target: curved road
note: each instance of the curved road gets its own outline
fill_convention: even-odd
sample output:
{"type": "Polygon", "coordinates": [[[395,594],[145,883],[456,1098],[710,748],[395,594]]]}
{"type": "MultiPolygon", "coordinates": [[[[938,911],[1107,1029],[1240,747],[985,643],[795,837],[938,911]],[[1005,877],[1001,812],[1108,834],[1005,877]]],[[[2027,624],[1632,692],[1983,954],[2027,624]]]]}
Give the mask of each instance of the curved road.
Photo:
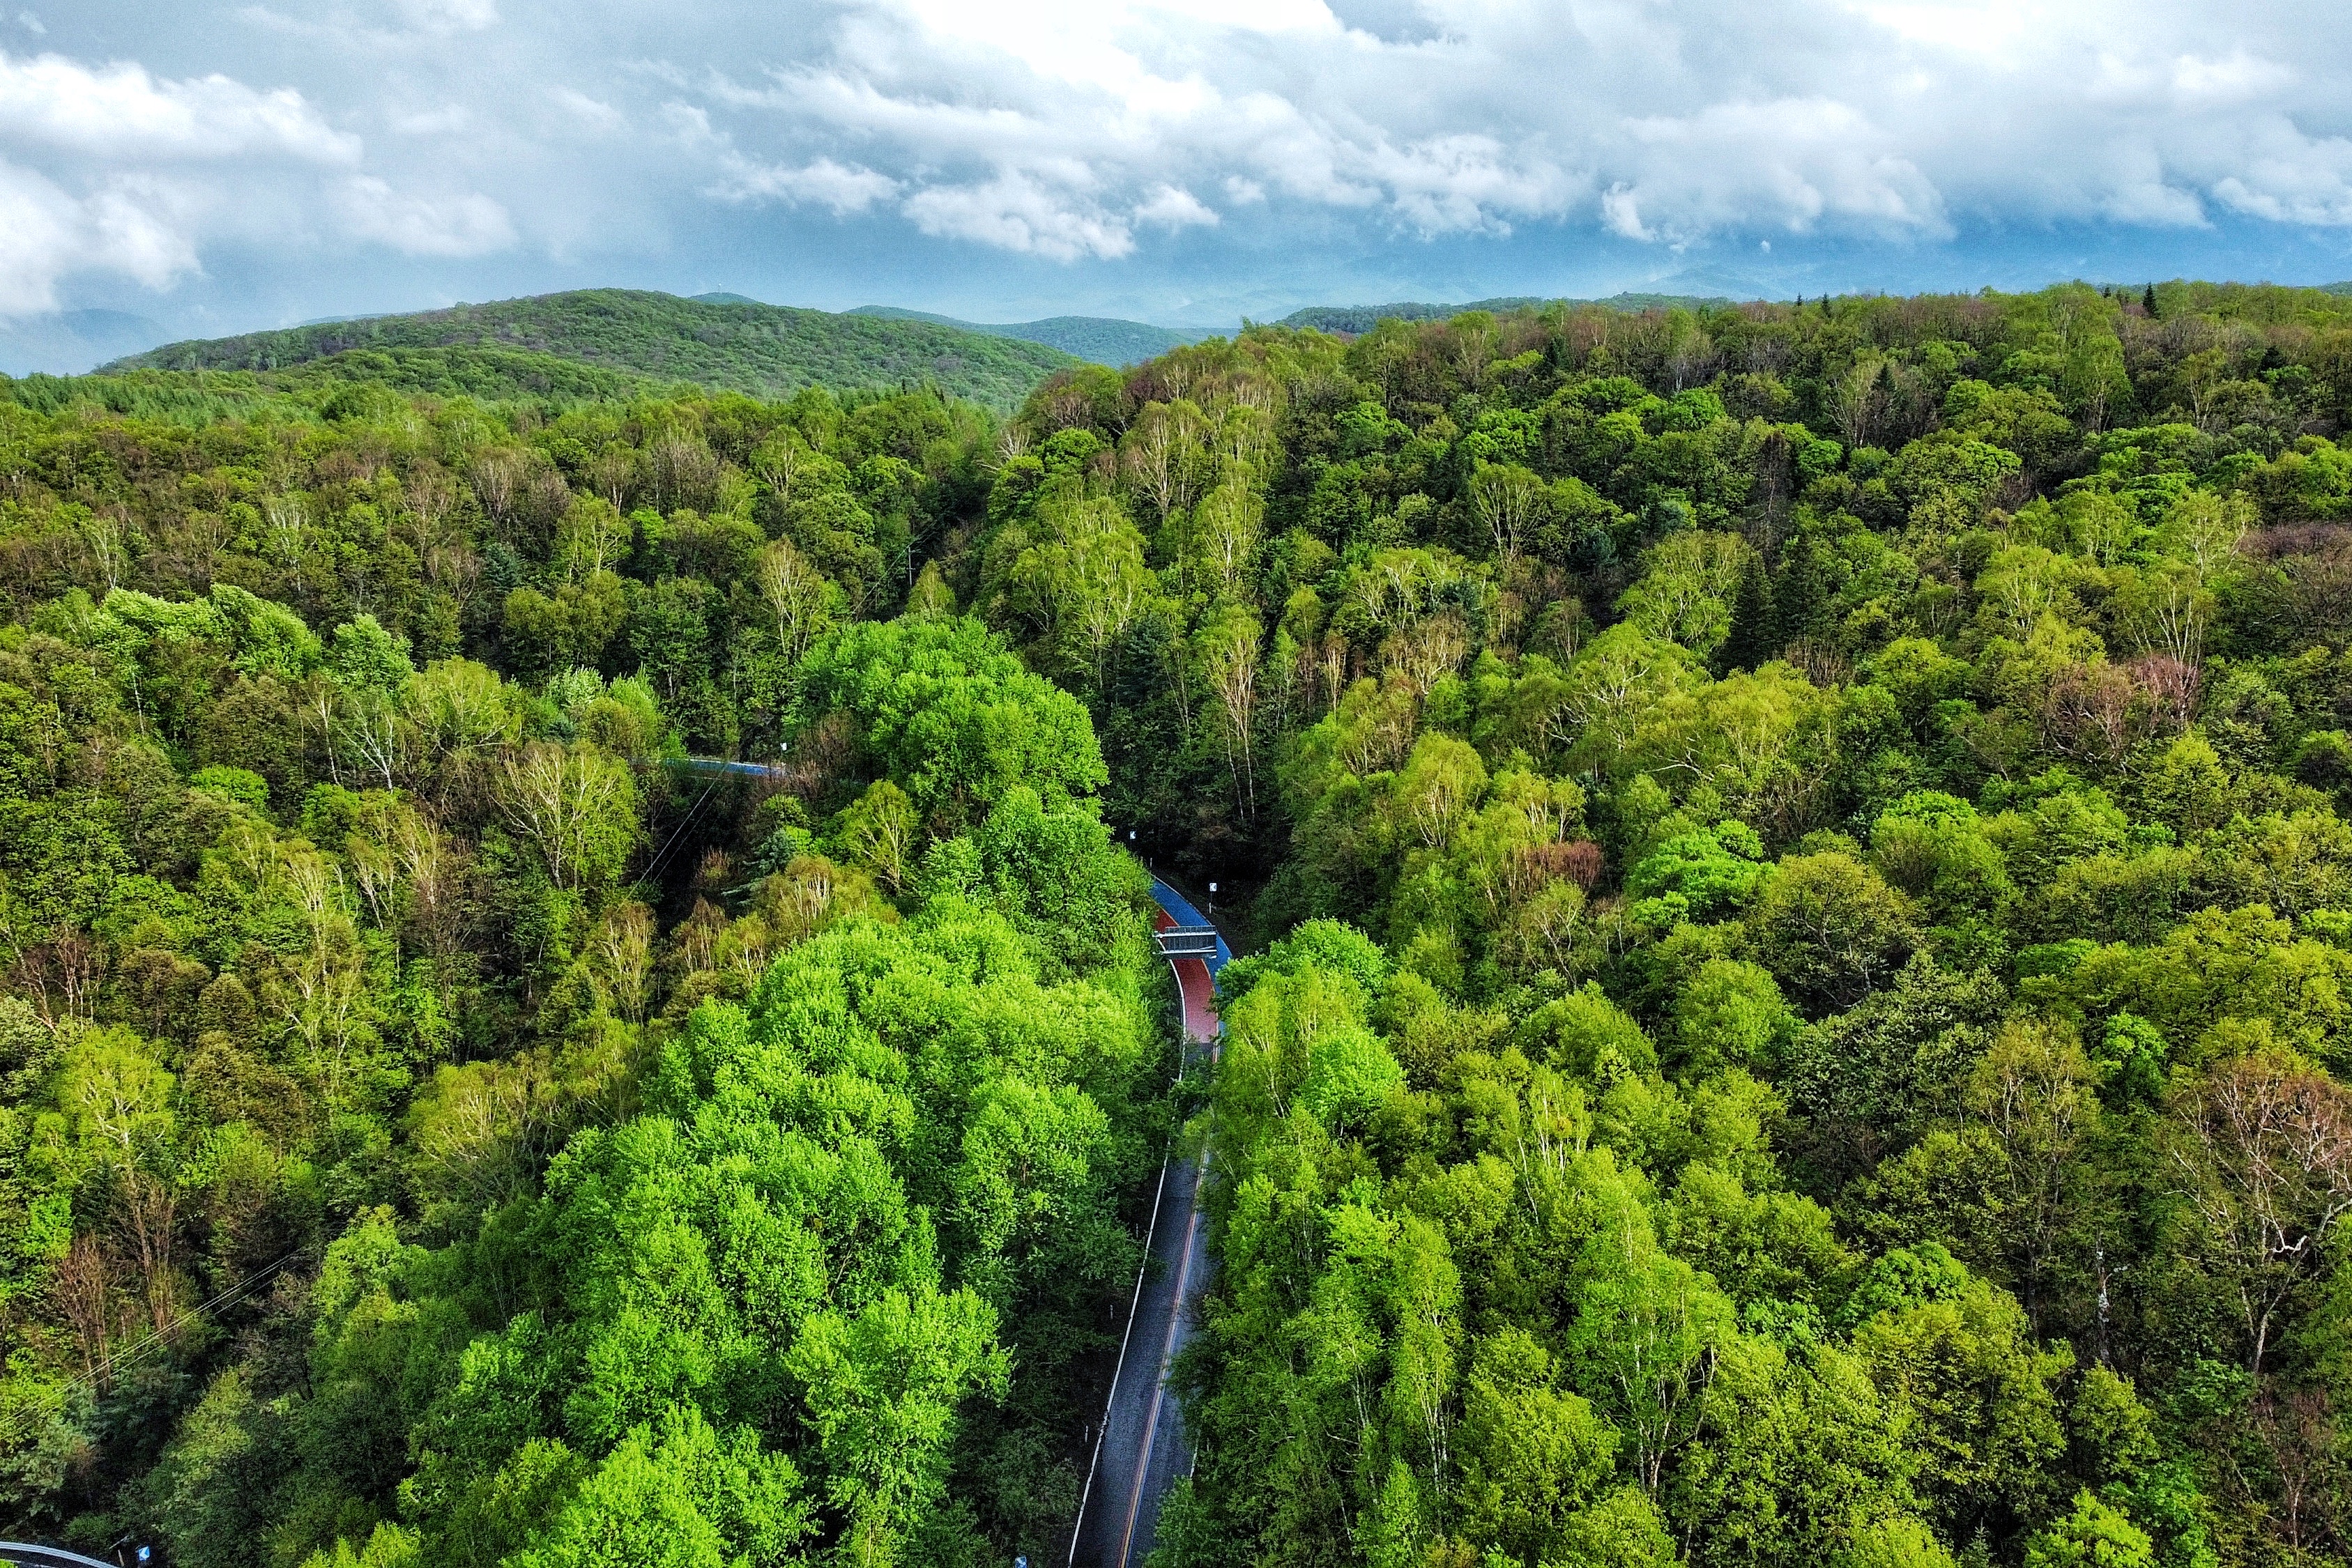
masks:
{"type": "MultiPolygon", "coordinates": [[[[1211,1272],[1199,1200],[1205,1163],[1171,1153],[1164,1163],[1142,1270],[1072,1540],[1069,1568],[1130,1568],[1147,1555],[1154,1543],[1160,1503],[1173,1481],[1191,1469],[1192,1456],[1176,1400],[1166,1385],[1171,1364],[1192,1333],[1197,1308],[1211,1272]]],[[[1211,1008],[1215,973],[1232,955],[1220,936],[1213,957],[1171,957],[1182,1000],[1186,1061],[1217,1061],[1220,1026],[1211,1008]]],[[[1189,901],[1155,877],[1159,929],[1209,924],[1189,901]]]]}

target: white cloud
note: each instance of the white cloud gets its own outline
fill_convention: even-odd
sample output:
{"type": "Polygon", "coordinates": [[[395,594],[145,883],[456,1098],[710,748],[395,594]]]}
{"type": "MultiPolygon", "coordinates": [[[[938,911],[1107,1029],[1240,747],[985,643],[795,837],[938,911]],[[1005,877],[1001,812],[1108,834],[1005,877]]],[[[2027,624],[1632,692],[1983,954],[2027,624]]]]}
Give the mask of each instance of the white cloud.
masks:
{"type": "Polygon", "coordinates": [[[1640,196],[1627,184],[1622,182],[1612,186],[1601,196],[1600,210],[1604,227],[1622,237],[1643,242],[1651,242],[1658,237],[1643,221],[1640,210],[1640,196]]]}
{"type": "Polygon", "coordinates": [[[1946,234],[1948,225],[1939,192],[1888,136],[1844,104],[1814,99],[1715,105],[1690,118],[1643,118],[1627,125],[1634,178],[1613,186],[1603,201],[1604,221],[1626,237],[1686,242],[1716,229],[1769,226],[1803,234],[1832,220],[1891,233],[1946,234]],[[1635,214],[1655,214],[1654,227],[1635,214]]]}
{"type": "Polygon", "coordinates": [[[1564,211],[1579,183],[1538,155],[1515,152],[1489,134],[1466,133],[1428,138],[1402,149],[1377,148],[1365,160],[1387,191],[1398,214],[1423,235],[1483,231],[1508,234],[1513,217],[1557,215],[1564,211]]]}
{"type": "Polygon", "coordinates": [[[66,152],[113,160],[190,160],[265,155],[331,164],[355,163],[362,149],[358,138],[332,130],[299,92],[289,88],[259,92],[220,74],[180,80],[157,79],[138,63],[121,61],[95,68],[51,53],[26,59],[0,55],[0,141],[37,144],[66,152]]]}
{"type": "Polygon", "coordinates": [[[2152,178],[2145,182],[2116,185],[2098,204],[2099,214],[2120,223],[2137,226],[2193,228],[2210,225],[2204,205],[2196,193],[2152,178]]]}
{"type": "Polygon", "coordinates": [[[90,269],[110,271],[157,288],[197,265],[194,248],[158,207],[169,204],[136,189],[108,189],[88,197],[73,196],[38,173],[0,161],[0,209],[9,215],[0,225],[0,318],[57,308],[57,283],[70,273],[90,269]]]}
{"type": "Polygon", "coordinates": [[[2258,101],[2274,95],[2293,82],[2293,72],[2274,62],[2255,58],[2238,49],[2223,59],[2209,60],[2184,54],[2173,63],[2170,85],[2175,102],[2181,107],[2226,107],[2258,101]]]}
{"type": "Polygon", "coordinates": [[[732,199],[774,198],[790,204],[821,205],[840,215],[863,211],[900,189],[900,182],[862,167],[847,166],[824,156],[798,167],[761,165],[734,154],[721,161],[725,176],[718,188],[720,194],[732,199]]]}
{"type": "Polygon", "coordinates": [[[1067,193],[1055,192],[1022,173],[1007,173],[980,184],[934,186],[918,192],[905,202],[903,211],[926,234],[970,240],[1003,249],[1066,262],[1087,256],[1114,260],[1134,250],[1133,233],[1126,221],[1094,209],[1067,193]]]}
{"type": "Polygon", "coordinates": [[[408,255],[458,257],[477,256],[510,247],[517,239],[506,210],[493,199],[477,193],[437,198],[400,192],[381,178],[361,175],[345,181],[336,193],[335,204],[347,232],[356,238],[384,245],[408,255]]]}
{"type": "Polygon", "coordinates": [[[447,34],[482,30],[498,23],[499,16],[496,0],[396,0],[396,10],[406,25],[430,34],[447,34]]]}
{"type": "Polygon", "coordinates": [[[1215,227],[1222,222],[1220,214],[1202,203],[1188,191],[1173,185],[1162,185],[1148,194],[1145,200],[1135,208],[1132,215],[1136,223],[1159,226],[1172,231],[1192,226],[1215,227]]]}
{"type": "Polygon", "coordinates": [[[562,87],[550,90],[552,99],[588,128],[602,132],[612,132],[626,128],[627,117],[610,104],[569,87],[562,87]]]}

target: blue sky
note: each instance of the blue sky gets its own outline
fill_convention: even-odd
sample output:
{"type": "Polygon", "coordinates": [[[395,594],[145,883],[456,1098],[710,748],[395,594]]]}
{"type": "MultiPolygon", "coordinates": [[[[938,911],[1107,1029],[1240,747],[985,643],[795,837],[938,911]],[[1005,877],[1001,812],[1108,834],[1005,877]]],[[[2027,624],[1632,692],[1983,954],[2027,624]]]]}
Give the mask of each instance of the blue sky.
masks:
{"type": "Polygon", "coordinates": [[[1279,316],[1297,305],[1651,289],[1764,296],[2196,276],[2321,283],[2352,277],[2352,35],[2309,5],[1783,0],[1451,4],[1451,0],[1081,0],[607,4],[607,0],[36,1],[0,20],[0,327],[89,307],[136,312],[178,337],[598,284],[741,293],[826,309],[887,302],[996,320],[1085,312],[1197,325],[1279,316]]]}

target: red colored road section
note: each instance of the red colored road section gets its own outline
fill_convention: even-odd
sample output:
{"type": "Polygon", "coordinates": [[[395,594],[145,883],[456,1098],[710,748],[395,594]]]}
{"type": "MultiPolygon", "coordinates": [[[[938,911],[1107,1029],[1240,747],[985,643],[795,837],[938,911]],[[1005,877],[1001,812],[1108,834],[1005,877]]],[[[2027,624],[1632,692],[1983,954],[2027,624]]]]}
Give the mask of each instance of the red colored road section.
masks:
{"type": "MultiPolygon", "coordinates": [[[[1213,984],[1205,960],[1194,957],[1171,959],[1182,998],[1183,1023],[1187,1038],[1196,1041],[1215,1042],[1219,1034],[1219,1025],[1213,1009],[1213,984]]],[[[1178,923],[1163,910],[1156,912],[1155,930],[1172,929],[1178,923]]],[[[1215,1061],[1215,1046],[1212,1042],[1212,1061],[1215,1061]]]]}

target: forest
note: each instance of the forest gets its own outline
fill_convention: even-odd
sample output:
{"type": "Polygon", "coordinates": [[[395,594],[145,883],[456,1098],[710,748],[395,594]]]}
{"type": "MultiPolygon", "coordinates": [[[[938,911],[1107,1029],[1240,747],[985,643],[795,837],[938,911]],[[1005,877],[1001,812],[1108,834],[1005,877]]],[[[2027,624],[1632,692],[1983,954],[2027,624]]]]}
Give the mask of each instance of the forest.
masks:
{"type": "Polygon", "coordinates": [[[2352,1556],[2352,299],[2308,289],[2184,284],[1613,310],[1566,304],[1325,330],[1257,326],[1123,370],[1062,368],[1006,414],[934,389],[465,393],[346,375],[268,382],[173,371],[0,386],[0,1532],[223,1568],[1061,1562],[1167,1143],[1206,1150],[1216,1272],[1178,1389],[1198,1461],[1163,1513],[1154,1563],[1454,1568],[2279,1568],[2352,1556]],[[1242,951],[1220,979],[1221,1065],[1179,1076],[1171,984],[1150,943],[1146,862],[1218,895],[1242,951]]]}
{"type": "Polygon", "coordinates": [[[1042,376],[1070,363],[1070,355],[1045,345],[940,319],[832,312],[765,305],[740,296],[679,297],[646,289],[579,290],[407,314],[373,316],[162,346],[102,367],[103,371],[282,371],[381,382],[404,390],[494,399],[593,392],[611,400],[662,392],[677,382],[774,398],[819,385],[843,393],[924,383],[1010,413],[1042,376]],[[548,357],[571,362],[550,385],[548,357]]]}

